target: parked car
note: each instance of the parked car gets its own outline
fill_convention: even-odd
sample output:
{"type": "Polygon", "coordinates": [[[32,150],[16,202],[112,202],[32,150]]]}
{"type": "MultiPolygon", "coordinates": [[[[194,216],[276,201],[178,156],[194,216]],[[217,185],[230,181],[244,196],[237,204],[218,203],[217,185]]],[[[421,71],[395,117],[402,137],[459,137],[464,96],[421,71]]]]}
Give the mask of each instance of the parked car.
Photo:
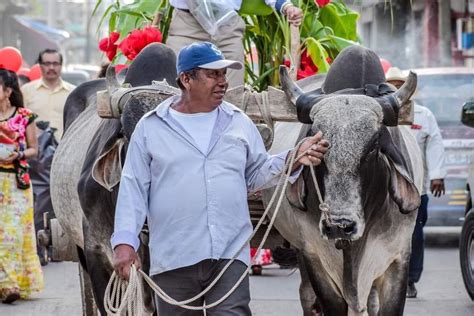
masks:
{"type": "Polygon", "coordinates": [[[450,68],[428,68],[412,69],[418,76],[418,90],[414,97],[416,102],[430,109],[436,118],[442,135],[446,153],[446,164],[448,172],[445,182],[446,194],[438,198],[432,197],[429,192],[430,198],[428,209],[428,219],[427,226],[461,226],[465,211],[465,207],[468,195],[466,188],[466,182],[469,164],[472,160],[471,156],[474,152],[474,129],[465,126],[461,123],[460,114],[463,104],[474,99],[474,69],[465,67],[454,67],[450,68]]]}
{"type": "Polygon", "coordinates": [[[91,78],[88,72],[81,70],[64,70],[61,75],[62,79],[76,86],[77,86],[82,83],[91,79],[91,78]]]}
{"type": "MultiPolygon", "coordinates": [[[[465,209],[465,218],[461,232],[460,243],[460,261],[462,274],[464,283],[470,297],[474,300],[474,210],[472,207],[472,203],[474,196],[474,190],[470,189],[474,187],[474,162],[472,162],[469,168],[469,172],[467,181],[468,183],[468,193],[469,193],[465,209]]],[[[474,127],[474,98],[473,100],[464,104],[462,112],[462,121],[466,126],[474,127]]]]}

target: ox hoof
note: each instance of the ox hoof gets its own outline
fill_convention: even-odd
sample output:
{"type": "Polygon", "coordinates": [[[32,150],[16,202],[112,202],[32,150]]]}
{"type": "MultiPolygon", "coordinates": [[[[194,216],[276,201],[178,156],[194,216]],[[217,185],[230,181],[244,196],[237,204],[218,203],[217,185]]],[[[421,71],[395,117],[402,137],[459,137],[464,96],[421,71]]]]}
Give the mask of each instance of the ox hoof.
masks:
{"type": "Polygon", "coordinates": [[[417,290],[414,283],[413,282],[409,282],[408,284],[406,296],[408,298],[416,298],[417,296],[417,290]]]}

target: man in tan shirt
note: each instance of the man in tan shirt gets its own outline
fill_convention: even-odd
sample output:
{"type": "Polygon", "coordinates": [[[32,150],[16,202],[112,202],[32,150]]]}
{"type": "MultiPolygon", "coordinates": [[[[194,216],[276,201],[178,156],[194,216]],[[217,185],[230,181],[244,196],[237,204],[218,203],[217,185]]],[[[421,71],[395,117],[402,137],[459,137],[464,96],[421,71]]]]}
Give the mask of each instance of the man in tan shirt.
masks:
{"type": "Polygon", "coordinates": [[[60,139],[63,132],[63,109],[67,98],[69,94],[75,87],[75,86],[61,79],[61,71],[63,59],[61,54],[56,50],[50,49],[46,49],[39,54],[38,61],[42,74],[42,78],[23,85],[21,89],[24,97],[25,107],[30,109],[38,115],[38,121],[46,121],[50,122],[50,126],[57,129],[56,138],[60,139]]]}

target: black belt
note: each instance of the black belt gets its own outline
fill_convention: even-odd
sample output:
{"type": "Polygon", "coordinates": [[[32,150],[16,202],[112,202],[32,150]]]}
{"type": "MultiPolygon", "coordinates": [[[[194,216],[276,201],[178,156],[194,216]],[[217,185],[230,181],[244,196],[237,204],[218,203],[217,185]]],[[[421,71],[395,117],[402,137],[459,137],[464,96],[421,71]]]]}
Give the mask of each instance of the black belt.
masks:
{"type": "Polygon", "coordinates": [[[190,10],[186,9],[177,8],[178,10],[188,13],[190,13],[190,10]]]}

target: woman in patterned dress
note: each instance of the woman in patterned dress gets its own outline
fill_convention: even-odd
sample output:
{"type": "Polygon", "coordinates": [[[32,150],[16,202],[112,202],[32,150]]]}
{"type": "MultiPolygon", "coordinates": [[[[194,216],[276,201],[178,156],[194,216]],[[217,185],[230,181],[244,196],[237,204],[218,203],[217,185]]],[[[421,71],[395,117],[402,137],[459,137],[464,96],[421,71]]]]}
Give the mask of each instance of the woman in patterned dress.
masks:
{"type": "Polygon", "coordinates": [[[36,126],[32,124],[36,117],[34,113],[23,107],[23,99],[19,87],[17,75],[9,70],[0,69],[0,298],[3,303],[10,303],[21,298],[25,298],[35,291],[40,291],[43,287],[43,276],[39,260],[36,251],[36,242],[33,218],[33,197],[26,159],[37,156],[36,126]]]}

